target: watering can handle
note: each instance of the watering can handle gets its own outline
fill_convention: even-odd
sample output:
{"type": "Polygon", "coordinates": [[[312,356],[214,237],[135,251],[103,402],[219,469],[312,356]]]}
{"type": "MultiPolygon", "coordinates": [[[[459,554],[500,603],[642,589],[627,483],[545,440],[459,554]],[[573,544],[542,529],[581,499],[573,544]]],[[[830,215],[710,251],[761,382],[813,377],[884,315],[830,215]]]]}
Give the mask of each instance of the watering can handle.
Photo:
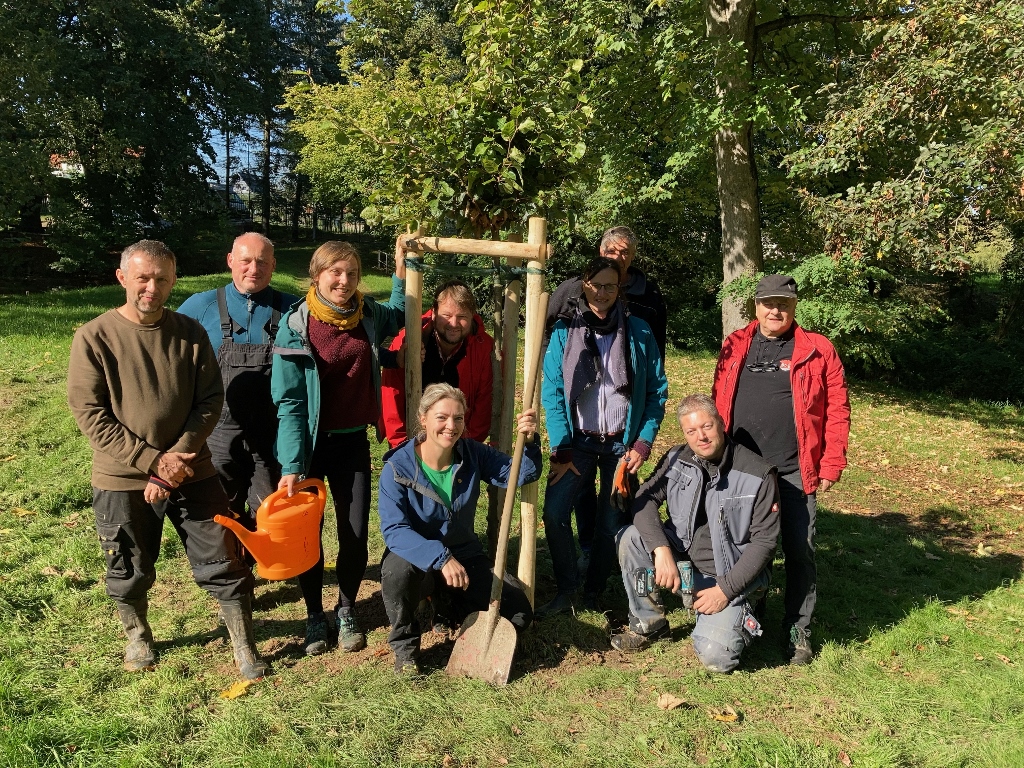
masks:
{"type": "MultiPolygon", "coordinates": [[[[325,505],[327,496],[326,488],[322,480],[315,478],[308,478],[295,483],[293,490],[296,493],[302,490],[314,489],[321,500],[321,505],[325,505]]],[[[265,499],[264,503],[267,507],[267,514],[272,515],[275,508],[275,502],[282,498],[287,498],[287,488],[280,488],[265,499]]]]}

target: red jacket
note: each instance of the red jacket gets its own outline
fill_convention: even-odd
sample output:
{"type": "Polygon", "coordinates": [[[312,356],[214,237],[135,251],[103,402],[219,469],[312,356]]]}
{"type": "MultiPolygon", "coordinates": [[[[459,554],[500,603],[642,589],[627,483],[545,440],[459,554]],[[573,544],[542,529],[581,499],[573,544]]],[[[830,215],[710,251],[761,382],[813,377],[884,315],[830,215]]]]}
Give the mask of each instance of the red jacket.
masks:
{"type": "MultiPolygon", "coordinates": [[[[794,323],[794,350],[790,375],[800,463],[804,492],[810,494],[816,491],[822,478],[837,482],[847,464],[846,455],[850,426],[850,409],[843,365],[831,342],[822,335],[806,331],[794,323]]],[[[740,375],[758,324],[757,320],[731,334],[724,340],[715,373],[712,396],[724,421],[726,431],[730,433],[732,412],[740,375]]]]}
{"type": "MultiPolygon", "coordinates": [[[[465,436],[483,443],[487,443],[491,428],[491,415],[494,372],[492,366],[494,351],[494,340],[486,331],[481,317],[477,313],[474,317],[474,329],[465,341],[466,353],[457,366],[460,390],[465,394],[467,402],[465,436]]],[[[391,448],[395,447],[406,439],[405,410],[405,370],[401,368],[385,368],[382,372],[382,419],[385,433],[391,448]]],[[[425,336],[433,330],[433,313],[431,309],[423,315],[422,331],[425,336]]],[[[396,351],[403,345],[406,330],[402,329],[390,345],[391,350],[396,351]]]]}

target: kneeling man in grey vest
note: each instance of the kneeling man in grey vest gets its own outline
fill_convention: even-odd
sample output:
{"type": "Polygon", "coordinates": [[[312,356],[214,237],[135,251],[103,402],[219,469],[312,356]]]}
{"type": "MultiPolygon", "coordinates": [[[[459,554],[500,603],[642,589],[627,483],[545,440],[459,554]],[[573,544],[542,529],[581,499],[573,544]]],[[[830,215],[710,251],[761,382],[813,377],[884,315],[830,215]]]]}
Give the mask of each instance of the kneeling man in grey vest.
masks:
{"type": "Polygon", "coordinates": [[[693,608],[698,617],[692,635],[695,653],[708,670],[725,673],[737,668],[743,649],[762,630],[752,608],[766,592],[780,527],[778,487],[775,468],[725,435],[722,420],[712,398],[696,393],[684,398],[676,410],[687,444],[674,446],[661,458],[653,475],[641,487],[634,502],[634,524],[621,529],[617,538],[618,555],[630,608],[629,627],[611,638],[612,646],[621,651],[637,651],[669,632],[664,609],[656,589],[646,590],[644,569],[653,570],[653,586],[677,592],[682,584],[678,563],[690,562],[693,582],[693,608]],[[659,511],[664,503],[669,517],[663,523],[659,511]]]}

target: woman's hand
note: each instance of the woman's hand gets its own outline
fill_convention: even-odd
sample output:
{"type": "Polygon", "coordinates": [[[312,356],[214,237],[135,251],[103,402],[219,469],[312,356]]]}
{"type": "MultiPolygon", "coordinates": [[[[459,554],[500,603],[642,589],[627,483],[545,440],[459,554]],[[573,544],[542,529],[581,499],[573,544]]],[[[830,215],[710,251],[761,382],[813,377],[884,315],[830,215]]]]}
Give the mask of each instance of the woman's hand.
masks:
{"type": "Polygon", "coordinates": [[[528,437],[537,430],[538,423],[537,420],[537,413],[536,409],[530,409],[517,415],[518,432],[528,437]]]}
{"type": "Polygon", "coordinates": [[[299,477],[296,473],[282,476],[279,482],[278,489],[287,488],[287,496],[291,497],[295,494],[294,487],[299,477]]]}
{"type": "Polygon", "coordinates": [[[644,463],[644,457],[636,451],[631,449],[626,452],[624,458],[626,462],[627,471],[631,474],[636,474],[639,469],[644,463]]]}
{"type": "Polygon", "coordinates": [[[557,484],[570,469],[578,477],[580,473],[571,461],[564,463],[551,462],[549,467],[548,484],[550,486],[557,484]]]}
{"type": "Polygon", "coordinates": [[[404,280],[406,276],[405,255],[406,251],[404,243],[411,237],[409,234],[401,234],[396,238],[395,257],[395,275],[400,279],[404,280]]]}
{"type": "Polygon", "coordinates": [[[466,590],[469,586],[469,579],[468,574],[462,565],[452,556],[442,567],[441,572],[448,586],[452,588],[466,590]]]}

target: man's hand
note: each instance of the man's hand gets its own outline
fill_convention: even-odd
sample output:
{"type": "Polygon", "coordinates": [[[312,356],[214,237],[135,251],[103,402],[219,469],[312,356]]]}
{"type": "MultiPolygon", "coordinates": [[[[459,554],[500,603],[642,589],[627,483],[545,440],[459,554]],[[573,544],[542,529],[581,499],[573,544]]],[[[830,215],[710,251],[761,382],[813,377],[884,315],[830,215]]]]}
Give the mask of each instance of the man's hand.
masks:
{"type": "Polygon", "coordinates": [[[170,491],[150,481],[144,489],[144,499],[146,503],[151,504],[161,501],[169,497],[170,491]]]}
{"type": "Polygon", "coordinates": [[[299,477],[297,474],[289,474],[281,477],[278,485],[278,489],[287,488],[287,496],[291,498],[294,494],[294,487],[299,477]]]}
{"type": "Polygon", "coordinates": [[[466,590],[469,586],[469,579],[468,574],[462,565],[452,556],[442,567],[441,572],[448,586],[452,588],[466,590]]]}
{"type": "Polygon", "coordinates": [[[676,592],[681,586],[681,578],[670,548],[662,546],[654,549],[655,583],[660,587],[668,589],[672,592],[676,592]]]}
{"type": "Polygon", "coordinates": [[[630,474],[636,474],[639,469],[644,463],[644,458],[639,453],[632,449],[629,449],[623,457],[625,459],[627,470],[630,474]]]}
{"type": "MultiPolygon", "coordinates": [[[[405,367],[406,348],[405,341],[404,338],[401,347],[396,352],[396,360],[398,367],[404,369],[405,367]]],[[[424,361],[425,363],[426,352],[425,345],[421,344],[420,350],[421,366],[424,361]]]]}
{"type": "Polygon", "coordinates": [[[834,481],[827,479],[823,478],[820,480],[819,489],[823,492],[828,492],[835,483],[834,481]]]}
{"type": "Polygon", "coordinates": [[[197,455],[193,453],[167,452],[160,454],[151,467],[150,471],[172,486],[177,487],[185,478],[193,476],[193,471],[188,464],[197,455]]]}
{"type": "Polygon", "coordinates": [[[728,606],[729,601],[719,586],[715,586],[697,592],[696,597],[693,604],[693,608],[696,612],[708,615],[716,614],[728,606]]]}
{"type": "Polygon", "coordinates": [[[564,463],[551,462],[549,467],[548,486],[556,485],[569,470],[579,477],[580,473],[575,467],[572,461],[564,463]]]}

